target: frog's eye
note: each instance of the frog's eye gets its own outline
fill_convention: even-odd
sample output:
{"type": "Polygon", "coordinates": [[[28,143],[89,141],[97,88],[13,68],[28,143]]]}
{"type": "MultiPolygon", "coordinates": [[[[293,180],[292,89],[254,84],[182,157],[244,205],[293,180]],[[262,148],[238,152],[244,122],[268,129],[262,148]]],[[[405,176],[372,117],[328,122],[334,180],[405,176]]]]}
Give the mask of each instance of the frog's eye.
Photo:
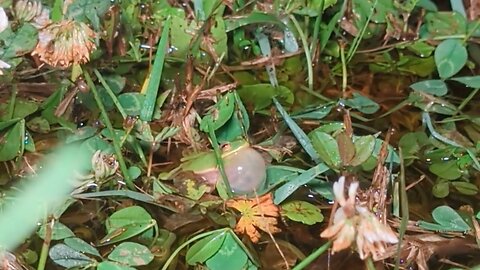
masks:
{"type": "Polygon", "coordinates": [[[225,143],[220,146],[222,151],[229,151],[231,149],[231,145],[229,143],[225,143]]]}

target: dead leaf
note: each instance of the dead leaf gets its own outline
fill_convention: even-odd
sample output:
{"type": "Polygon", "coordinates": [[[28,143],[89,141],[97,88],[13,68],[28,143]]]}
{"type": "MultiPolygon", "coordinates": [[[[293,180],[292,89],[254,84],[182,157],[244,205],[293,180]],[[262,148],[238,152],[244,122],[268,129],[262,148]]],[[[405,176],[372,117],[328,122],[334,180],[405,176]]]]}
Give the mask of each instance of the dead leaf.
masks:
{"type": "Polygon", "coordinates": [[[272,194],[270,193],[260,197],[249,199],[234,199],[227,202],[226,206],[237,210],[241,213],[241,217],[236,225],[235,232],[248,235],[252,242],[256,243],[260,238],[260,233],[257,228],[263,231],[271,234],[276,233],[281,231],[277,226],[277,217],[279,217],[279,208],[273,203],[272,194]]]}

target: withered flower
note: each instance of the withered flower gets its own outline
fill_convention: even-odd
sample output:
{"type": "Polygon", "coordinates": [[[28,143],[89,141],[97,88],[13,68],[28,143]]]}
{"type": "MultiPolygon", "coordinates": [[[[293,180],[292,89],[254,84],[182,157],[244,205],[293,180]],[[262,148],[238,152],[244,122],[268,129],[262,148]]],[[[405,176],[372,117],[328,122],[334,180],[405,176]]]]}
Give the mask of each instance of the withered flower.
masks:
{"type": "Polygon", "coordinates": [[[38,0],[20,0],[16,2],[14,7],[13,12],[17,20],[25,22],[30,22],[38,29],[42,29],[46,27],[51,22],[49,18],[49,10],[43,7],[42,3],[38,0]]]}
{"type": "Polygon", "coordinates": [[[43,29],[39,34],[39,41],[32,55],[38,55],[42,61],[54,67],[66,68],[74,64],[82,64],[88,62],[90,58],[90,54],[96,47],[93,38],[95,37],[95,33],[84,23],[71,20],[64,20],[58,23],[54,23],[43,29]]]}
{"type": "Polygon", "coordinates": [[[103,153],[99,150],[97,150],[92,157],[91,161],[93,170],[94,170],[95,179],[103,179],[114,174],[118,169],[119,168],[119,164],[118,162],[113,155],[110,155],[103,153]]]}
{"type": "Polygon", "coordinates": [[[366,259],[371,253],[373,260],[378,260],[381,254],[385,251],[387,243],[397,243],[398,239],[389,226],[381,223],[371,211],[367,208],[358,204],[355,199],[358,187],[358,182],[352,182],[348,189],[348,198],[345,199],[344,194],[345,178],[341,176],[338,181],[334,183],[333,190],[336,199],[340,206],[334,214],[333,224],[321,233],[321,237],[333,239],[333,253],[350,247],[355,240],[357,250],[361,259],[366,259]]]}

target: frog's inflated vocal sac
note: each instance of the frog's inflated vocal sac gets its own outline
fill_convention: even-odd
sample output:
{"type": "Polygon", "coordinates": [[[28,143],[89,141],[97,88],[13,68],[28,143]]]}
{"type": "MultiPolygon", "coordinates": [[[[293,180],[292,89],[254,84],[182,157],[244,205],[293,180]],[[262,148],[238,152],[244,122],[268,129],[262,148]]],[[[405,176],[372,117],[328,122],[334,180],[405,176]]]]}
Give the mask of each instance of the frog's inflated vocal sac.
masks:
{"type": "MultiPolygon", "coordinates": [[[[222,155],[225,171],[230,185],[233,192],[237,194],[248,194],[258,190],[264,185],[266,177],[266,166],[265,161],[259,152],[254,149],[244,140],[238,140],[230,143],[222,147],[222,155]]],[[[216,160],[214,152],[211,151],[187,158],[181,166],[183,171],[191,171],[198,175],[207,183],[214,186],[218,181],[222,181],[220,172],[216,160]]]]}

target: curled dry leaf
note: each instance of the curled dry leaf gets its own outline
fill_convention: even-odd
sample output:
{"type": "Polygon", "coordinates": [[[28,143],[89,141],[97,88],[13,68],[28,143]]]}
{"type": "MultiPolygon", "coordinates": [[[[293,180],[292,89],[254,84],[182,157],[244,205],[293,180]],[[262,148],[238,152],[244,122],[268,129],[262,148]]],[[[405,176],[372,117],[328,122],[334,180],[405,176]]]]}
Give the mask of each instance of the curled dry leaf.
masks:
{"type": "Polygon", "coordinates": [[[277,226],[277,217],[279,217],[279,208],[273,203],[272,194],[270,193],[261,197],[250,199],[232,199],[227,202],[228,207],[238,210],[242,214],[235,228],[235,232],[248,235],[252,242],[256,243],[260,238],[260,233],[257,228],[265,232],[273,234],[281,231],[277,226]]]}
{"type": "Polygon", "coordinates": [[[333,220],[333,224],[323,231],[320,236],[324,238],[329,238],[333,240],[333,253],[350,247],[355,240],[357,250],[361,259],[366,259],[370,254],[374,260],[379,260],[381,255],[385,252],[387,243],[397,243],[398,239],[389,226],[380,222],[374,214],[367,208],[358,204],[355,199],[358,187],[358,182],[351,183],[348,189],[348,198],[346,199],[344,195],[345,179],[343,176],[338,181],[334,183],[333,190],[336,200],[340,206],[334,214],[333,220]]]}

